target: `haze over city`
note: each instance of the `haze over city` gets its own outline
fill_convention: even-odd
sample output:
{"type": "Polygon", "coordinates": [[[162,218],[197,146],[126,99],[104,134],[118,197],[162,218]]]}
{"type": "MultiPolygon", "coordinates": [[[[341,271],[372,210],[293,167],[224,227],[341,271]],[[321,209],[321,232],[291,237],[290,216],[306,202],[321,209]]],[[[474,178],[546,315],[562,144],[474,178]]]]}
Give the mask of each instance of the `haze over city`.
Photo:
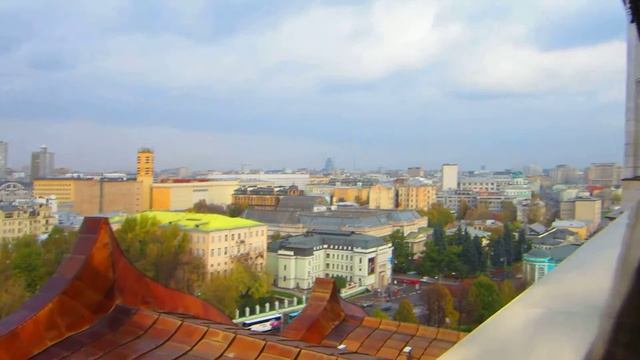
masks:
{"type": "Polygon", "coordinates": [[[624,120],[625,18],[618,2],[609,0],[512,2],[497,5],[491,1],[340,1],[220,2],[194,1],[168,2],[86,1],[65,9],[44,1],[6,1],[0,3],[0,125],[3,140],[10,143],[9,166],[28,165],[30,153],[45,143],[55,152],[57,165],[82,170],[132,169],[136,148],[149,145],[156,151],[158,168],[185,166],[195,169],[237,169],[243,162],[257,168],[320,167],[328,155],[335,158],[337,167],[356,168],[403,168],[412,164],[436,168],[443,161],[457,162],[464,168],[516,168],[532,162],[547,167],[563,162],[582,167],[593,161],[621,161],[624,120]]]}

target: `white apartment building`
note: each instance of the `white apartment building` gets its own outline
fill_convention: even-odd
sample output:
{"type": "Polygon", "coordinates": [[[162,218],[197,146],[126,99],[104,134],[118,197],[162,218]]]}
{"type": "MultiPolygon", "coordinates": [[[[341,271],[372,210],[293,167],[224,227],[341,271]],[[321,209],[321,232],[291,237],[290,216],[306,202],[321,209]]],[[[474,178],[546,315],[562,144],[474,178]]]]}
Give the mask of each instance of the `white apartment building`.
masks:
{"type": "Polygon", "coordinates": [[[454,190],[458,189],[458,178],[459,168],[457,164],[443,164],[441,170],[442,175],[441,182],[441,190],[444,191],[450,190],[454,190]]]}
{"type": "Polygon", "coordinates": [[[341,276],[357,286],[366,287],[370,289],[378,289],[387,286],[391,280],[392,268],[392,245],[384,242],[383,238],[341,231],[313,231],[304,234],[277,241],[271,242],[268,247],[267,260],[267,269],[274,277],[275,285],[282,288],[295,289],[310,289],[313,285],[316,278],[341,276]]]}

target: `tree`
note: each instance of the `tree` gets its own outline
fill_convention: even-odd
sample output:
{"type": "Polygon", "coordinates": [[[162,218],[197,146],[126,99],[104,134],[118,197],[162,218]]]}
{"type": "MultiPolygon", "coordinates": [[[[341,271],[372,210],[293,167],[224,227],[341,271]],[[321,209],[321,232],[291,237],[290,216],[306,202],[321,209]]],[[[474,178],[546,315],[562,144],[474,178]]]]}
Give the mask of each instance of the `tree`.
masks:
{"type": "Polygon", "coordinates": [[[446,240],[445,233],[443,226],[439,224],[434,225],[433,236],[433,242],[436,246],[439,251],[443,252],[446,250],[447,244],[446,240]]]}
{"type": "Polygon", "coordinates": [[[472,282],[468,295],[470,304],[471,304],[476,315],[475,321],[478,325],[483,322],[501,308],[502,304],[502,300],[498,291],[498,289],[495,283],[485,276],[481,276],[472,282]]]}
{"type": "Polygon", "coordinates": [[[165,285],[187,292],[194,291],[198,283],[204,276],[204,263],[201,257],[191,253],[190,246],[191,240],[189,235],[181,231],[176,225],[168,226],[160,226],[156,218],[144,214],[126,218],[122,225],[115,233],[120,245],[130,261],[141,271],[155,280],[165,285]]]}
{"type": "Polygon", "coordinates": [[[510,226],[508,223],[504,223],[503,240],[503,244],[505,255],[505,262],[508,267],[513,263],[514,254],[514,247],[513,234],[510,226]]]}
{"type": "Polygon", "coordinates": [[[457,326],[460,314],[455,309],[453,303],[453,298],[447,288],[439,283],[432,286],[429,286],[423,294],[423,298],[427,313],[427,325],[437,327],[443,327],[446,325],[453,327],[457,326]]]}
{"type": "Polygon", "coordinates": [[[236,259],[231,269],[228,273],[217,273],[211,274],[202,287],[201,296],[204,300],[215,305],[228,315],[233,316],[236,309],[239,309],[257,304],[258,300],[267,296],[270,290],[271,284],[271,278],[269,274],[255,271],[249,263],[240,259],[236,259]]]}
{"type": "Polygon", "coordinates": [[[516,292],[511,281],[509,280],[504,280],[498,283],[498,289],[501,301],[503,306],[510,302],[512,300],[516,297],[516,292]]]}
{"type": "Polygon", "coordinates": [[[507,223],[511,223],[517,220],[517,209],[513,202],[511,201],[504,201],[502,202],[502,206],[501,217],[503,222],[507,223]]]}
{"type": "Polygon", "coordinates": [[[426,213],[430,223],[432,227],[433,226],[439,225],[444,228],[449,224],[454,222],[455,218],[451,211],[440,204],[436,203],[437,204],[432,205],[430,209],[426,213]]]}
{"type": "Polygon", "coordinates": [[[406,237],[401,230],[396,230],[388,237],[391,241],[393,248],[393,261],[394,259],[393,268],[394,272],[406,273],[412,269],[412,255],[410,251],[409,246],[406,242],[406,237]]]}
{"type": "Polygon", "coordinates": [[[10,272],[0,274],[0,282],[3,286],[0,286],[0,319],[12,313],[16,310],[28,299],[29,295],[25,289],[25,285],[23,281],[20,277],[12,277],[10,272]]]}
{"type": "Polygon", "coordinates": [[[11,245],[13,251],[13,255],[11,259],[11,269],[16,277],[20,278],[24,283],[25,289],[29,295],[34,294],[38,289],[45,279],[41,264],[43,255],[42,249],[39,245],[37,239],[33,236],[25,236],[13,241],[11,245]]]}
{"type": "Polygon", "coordinates": [[[343,276],[339,275],[333,277],[333,278],[335,281],[336,286],[338,290],[340,290],[344,289],[347,285],[347,278],[343,276]]]}
{"type": "Polygon", "coordinates": [[[227,215],[231,217],[238,217],[242,216],[247,208],[248,207],[244,205],[240,205],[232,204],[227,207],[227,215]]]}
{"type": "Polygon", "coordinates": [[[528,208],[527,215],[527,220],[528,224],[532,224],[541,222],[544,220],[545,208],[543,204],[538,201],[534,201],[532,200],[528,208]]]}
{"type": "Polygon", "coordinates": [[[411,303],[408,299],[403,299],[400,303],[398,308],[394,316],[394,320],[401,322],[412,323],[417,324],[418,321],[415,315],[413,307],[411,303]]]}
{"type": "Polygon", "coordinates": [[[490,242],[491,256],[490,255],[491,264],[495,269],[500,267],[504,268],[506,265],[506,254],[503,237],[497,237],[490,242]]]}
{"type": "Polygon", "coordinates": [[[462,245],[461,255],[461,261],[464,266],[464,275],[465,277],[476,274],[480,271],[481,253],[478,253],[474,241],[467,232],[464,237],[464,241],[462,245]]]}
{"type": "Polygon", "coordinates": [[[526,231],[524,227],[519,229],[516,243],[515,244],[513,258],[514,256],[514,262],[522,261],[523,254],[529,251],[529,243],[526,237],[526,231]]]}
{"type": "Polygon", "coordinates": [[[478,260],[478,273],[482,273],[486,272],[488,257],[486,252],[483,247],[480,237],[476,235],[472,240],[474,251],[478,260]]]}
{"type": "Polygon", "coordinates": [[[444,250],[442,250],[432,243],[428,243],[425,247],[425,250],[419,264],[418,270],[422,275],[435,276],[439,276],[450,273],[460,272],[462,268],[459,255],[461,251],[461,247],[453,246],[448,247],[444,250]]]}
{"type": "Polygon", "coordinates": [[[62,261],[65,255],[70,253],[77,236],[77,232],[73,231],[66,231],[59,227],[54,227],[49,234],[47,238],[40,243],[42,250],[42,266],[43,276],[47,278],[51,277],[55,272],[62,261]]]}
{"type": "Polygon", "coordinates": [[[224,206],[215,204],[209,204],[203,199],[197,201],[193,206],[192,211],[198,213],[211,213],[216,214],[227,215],[227,212],[224,206]]]}
{"type": "Polygon", "coordinates": [[[375,308],[372,313],[372,317],[384,320],[389,320],[389,315],[383,311],[378,308],[375,308]]]}
{"type": "Polygon", "coordinates": [[[470,208],[468,202],[464,199],[462,199],[459,204],[459,209],[457,213],[457,220],[461,220],[465,219],[466,215],[470,208]]]}
{"type": "Polygon", "coordinates": [[[469,210],[466,215],[466,220],[484,220],[491,219],[491,213],[485,203],[479,203],[476,207],[469,210]]]}

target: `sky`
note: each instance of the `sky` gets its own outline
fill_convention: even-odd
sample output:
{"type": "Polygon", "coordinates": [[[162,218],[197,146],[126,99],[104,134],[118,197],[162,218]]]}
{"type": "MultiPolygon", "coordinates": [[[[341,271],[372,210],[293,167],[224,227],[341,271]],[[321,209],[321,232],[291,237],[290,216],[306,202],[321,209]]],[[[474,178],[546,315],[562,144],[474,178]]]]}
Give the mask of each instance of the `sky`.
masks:
{"type": "Polygon", "coordinates": [[[45,143],[56,155],[56,166],[88,171],[134,169],[136,148],[147,146],[155,149],[157,168],[186,166],[192,169],[239,169],[242,164],[265,169],[310,167],[321,168],[326,157],[333,157],[337,167],[367,169],[418,166],[434,168],[445,162],[457,162],[464,168],[516,168],[529,163],[549,167],[561,162],[583,167],[591,162],[622,161],[624,119],[626,18],[621,2],[609,0],[539,0],[535,1],[471,0],[278,1],[152,0],[129,1],[111,0],[66,2],[5,0],[0,1],[0,139],[9,142],[9,166],[18,167],[28,164],[30,153],[45,143]]]}

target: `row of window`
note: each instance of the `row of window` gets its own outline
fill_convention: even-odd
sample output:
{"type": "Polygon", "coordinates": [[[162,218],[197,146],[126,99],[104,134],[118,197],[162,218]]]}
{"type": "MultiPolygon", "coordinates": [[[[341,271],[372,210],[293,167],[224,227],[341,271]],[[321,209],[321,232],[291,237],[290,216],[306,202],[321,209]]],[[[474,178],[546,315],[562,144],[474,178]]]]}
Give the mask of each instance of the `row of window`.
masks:
{"type": "MultiPolygon", "coordinates": [[[[215,235],[211,236],[211,243],[220,242],[225,241],[226,242],[230,240],[232,241],[239,240],[246,240],[255,236],[265,236],[265,230],[260,231],[250,231],[242,233],[234,233],[230,234],[219,235],[215,236],[215,235]]],[[[197,243],[206,243],[208,235],[201,235],[193,234],[192,239],[197,243]]]]}

